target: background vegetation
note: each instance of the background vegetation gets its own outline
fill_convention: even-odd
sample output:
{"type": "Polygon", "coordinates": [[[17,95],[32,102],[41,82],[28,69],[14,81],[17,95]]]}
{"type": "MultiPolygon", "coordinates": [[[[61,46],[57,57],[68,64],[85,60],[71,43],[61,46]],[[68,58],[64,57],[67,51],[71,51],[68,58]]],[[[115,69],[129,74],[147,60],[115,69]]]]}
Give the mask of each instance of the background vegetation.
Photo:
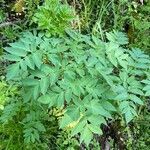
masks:
{"type": "MultiPolygon", "coordinates": [[[[121,149],[150,150],[150,107],[149,94],[144,101],[144,105],[137,105],[137,111],[138,117],[134,118],[127,126],[121,117],[115,116],[104,125],[101,128],[104,134],[99,137],[96,133],[88,146],[84,142],[80,143],[80,139],[79,134],[71,138],[70,130],[71,126],[64,130],[59,128],[59,123],[60,119],[64,114],[63,109],[49,108],[42,104],[34,101],[28,101],[29,93],[22,98],[24,93],[18,82],[8,81],[6,77],[8,77],[8,72],[7,67],[14,63],[14,58],[10,57],[7,61],[3,56],[6,54],[5,47],[9,46],[9,43],[15,42],[22,37],[24,32],[34,30],[35,37],[39,32],[46,35],[46,38],[53,37],[57,39],[66,38],[65,29],[73,29],[82,34],[100,39],[104,42],[108,41],[106,32],[110,32],[113,30],[125,32],[129,40],[123,48],[127,49],[133,47],[138,47],[145,53],[149,55],[150,45],[150,41],[149,37],[150,33],[150,0],[63,0],[60,2],[57,0],[9,0],[0,0],[0,36],[1,40],[0,47],[0,76],[0,140],[0,149],[12,150],[21,149],[25,150],[32,149],[41,149],[45,150],[52,149],[57,150],[90,149],[107,149],[107,145],[111,149],[121,149]]],[[[56,57],[54,57],[49,60],[57,64],[58,62],[56,57]]],[[[76,43],[74,40],[65,41],[68,45],[69,41],[76,43]]],[[[34,65],[38,67],[39,61],[34,65]]],[[[46,58],[43,63],[48,63],[46,58]]],[[[142,78],[146,78],[146,74],[140,78],[142,78]]],[[[10,73],[15,72],[14,68],[10,73]]],[[[70,36],[74,38],[74,35],[68,35],[70,36]]],[[[28,64],[31,70],[32,66],[28,64]]],[[[81,47],[84,47],[81,42],[81,47]]]]}

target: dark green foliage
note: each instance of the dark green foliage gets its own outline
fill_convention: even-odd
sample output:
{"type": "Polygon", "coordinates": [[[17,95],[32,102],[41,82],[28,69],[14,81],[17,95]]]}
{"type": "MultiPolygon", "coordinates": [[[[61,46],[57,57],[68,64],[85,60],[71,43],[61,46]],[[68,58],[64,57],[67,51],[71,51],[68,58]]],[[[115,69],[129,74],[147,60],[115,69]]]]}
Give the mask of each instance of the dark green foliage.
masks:
{"type": "Polygon", "coordinates": [[[5,82],[4,79],[0,82],[0,149],[5,149],[7,148],[11,150],[19,149],[28,150],[44,150],[49,149],[49,147],[53,149],[59,149],[63,144],[63,148],[77,146],[77,141],[74,139],[67,139],[68,135],[66,131],[62,132],[63,131],[59,129],[58,122],[56,115],[59,114],[59,111],[51,109],[51,111],[44,107],[34,101],[27,102],[20,97],[20,93],[23,97],[24,94],[21,94],[22,90],[21,92],[18,87],[9,83],[5,82]],[[63,143],[66,142],[66,144],[63,143]]]}
{"type": "Polygon", "coordinates": [[[82,32],[97,34],[103,39],[105,39],[105,32],[109,32],[113,29],[126,32],[129,38],[131,47],[138,47],[144,50],[149,51],[150,45],[149,38],[147,38],[150,34],[149,27],[150,29],[150,16],[149,18],[150,1],[148,0],[143,0],[143,6],[140,1],[120,0],[87,0],[77,1],[67,0],[69,4],[73,6],[75,9],[78,16],[78,27],[81,31],[82,32]]]}
{"type": "Polygon", "coordinates": [[[149,38],[147,38],[150,34],[150,30],[149,32],[150,26],[150,18],[148,14],[149,14],[150,5],[150,1],[148,0],[144,0],[143,6],[140,2],[136,1],[129,2],[128,0],[124,2],[119,1],[117,4],[117,1],[114,5],[114,28],[120,30],[124,29],[128,35],[128,36],[130,40],[130,45],[135,47],[135,46],[143,49],[149,52],[150,46],[149,38]]]}
{"type": "MultiPolygon", "coordinates": [[[[3,143],[1,143],[1,146],[5,148],[6,147],[8,147],[14,149],[16,145],[18,148],[19,144],[23,149],[31,142],[33,143],[36,141],[40,142],[39,133],[45,131],[45,128],[41,122],[46,116],[46,109],[44,112],[44,108],[41,110],[42,107],[34,102],[27,103],[22,100],[20,96],[19,96],[21,91],[18,93],[16,95],[14,90],[12,94],[9,91],[9,95],[7,97],[7,91],[2,91],[4,92],[3,95],[4,95],[8,98],[7,99],[4,105],[3,103],[3,112],[1,109],[0,123],[1,121],[0,130],[1,134],[0,138],[2,139],[3,143]],[[17,140],[19,141],[17,142],[19,143],[15,144],[17,140]],[[23,137],[24,135],[24,139],[23,137]]],[[[14,84],[13,87],[15,87],[14,84]]]]}
{"type": "Polygon", "coordinates": [[[7,44],[7,43],[15,41],[20,35],[24,30],[30,30],[35,27],[35,26],[32,21],[33,16],[37,10],[37,6],[42,4],[42,1],[40,0],[15,0],[17,1],[14,0],[10,1],[2,1],[0,7],[0,40],[0,55],[1,55],[3,51],[2,52],[3,48],[1,47],[5,47],[7,44]]]}

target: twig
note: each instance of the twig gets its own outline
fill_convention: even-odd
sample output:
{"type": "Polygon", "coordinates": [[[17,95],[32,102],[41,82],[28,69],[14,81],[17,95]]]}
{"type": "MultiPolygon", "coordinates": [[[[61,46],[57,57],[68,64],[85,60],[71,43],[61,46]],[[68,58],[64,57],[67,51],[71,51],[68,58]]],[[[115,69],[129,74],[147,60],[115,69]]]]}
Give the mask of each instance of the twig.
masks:
{"type": "Polygon", "coordinates": [[[2,28],[8,26],[13,25],[19,22],[20,21],[15,21],[13,22],[4,22],[0,24],[0,28],[2,28]]]}
{"type": "Polygon", "coordinates": [[[140,0],[140,2],[143,6],[144,1],[145,0],[140,0]]]}
{"type": "Polygon", "coordinates": [[[105,145],[105,150],[110,150],[110,147],[109,142],[106,138],[105,145]]]}

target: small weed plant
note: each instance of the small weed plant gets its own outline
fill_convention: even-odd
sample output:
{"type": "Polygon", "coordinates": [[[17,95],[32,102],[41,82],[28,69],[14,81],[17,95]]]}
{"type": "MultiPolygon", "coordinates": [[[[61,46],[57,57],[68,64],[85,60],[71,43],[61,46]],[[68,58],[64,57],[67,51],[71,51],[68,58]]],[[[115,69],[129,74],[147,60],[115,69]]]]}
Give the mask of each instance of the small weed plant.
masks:
{"type": "Polygon", "coordinates": [[[64,34],[65,29],[72,27],[71,26],[71,22],[74,18],[73,12],[73,8],[66,4],[63,4],[59,1],[61,0],[46,0],[44,4],[38,8],[36,13],[35,14],[33,18],[33,21],[38,24],[39,29],[45,30],[47,36],[54,35],[60,35],[64,34]]]}

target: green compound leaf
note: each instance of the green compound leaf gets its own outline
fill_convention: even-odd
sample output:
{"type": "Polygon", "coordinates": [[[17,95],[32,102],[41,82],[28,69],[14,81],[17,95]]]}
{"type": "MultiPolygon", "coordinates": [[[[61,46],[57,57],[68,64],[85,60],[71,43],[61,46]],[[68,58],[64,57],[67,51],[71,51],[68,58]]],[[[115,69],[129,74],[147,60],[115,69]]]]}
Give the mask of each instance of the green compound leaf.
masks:
{"type": "MultiPolygon", "coordinates": [[[[139,49],[134,49],[130,50],[121,45],[128,44],[128,40],[125,34],[120,32],[114,31],[106,34],[108,42],[103,42],[95,36],[83,35],[74,31],[67,31],[67,36],[52,36],[57,34],[62,35],[62,32],[57,27],[58,25],[63,24],[64,21],[58,23],[54,25],[59,19],[54,17],[62,16],[57,14],[60,10],[53,17],[53,12],[48,9],[54,10],[52,6],[61,4],[56,0],[54,0],[57,4],[47,1],[43,4],[51,3],[51,5],[44,5],[39,7],[41,16],[35,15],[35,18],[45,20],[44,23],[38,20],[34,21],[37,22],[39,27],[44,29],[51,37],[49,38],[42,34],[27,32],[24,33],[22,38],[10,45],[10,47],[5,48],[5,54],[4,59],[8,61],[7,74],[7,80],[19,87],[21,91],[18,100],[23,99],[23,106],[18,107],[20,108],[26,106],[27,111],[24,113],[28,116],[23,119],[24,131],[24,137],[25,141],[31,143],[39,141],[41,132],[44,132],[44,129],[38,120],[42,120],[42,115],[47,114],[47,110],[55,108],[59,110],[63,109],[63,114],[59,117],[60,121],[60,128],[70,129],[72,137],[79,133],[80,141],[88,145],[93,138],[93,134],[103,135],[102,134],[101,124],[107,125],[107,122],[121,116],[127,124],[136,117],[139,106],[143,105],[147,95],[150,96],[150,66],[150,57],[139,49]],[[46,26],[49,21],[45,15],[42,10],[46,11],[48,15],[52,15],[48,18],[53,18],[53,27],[47,28],[46,26]]],[[[5,117],[14,116],[13,112],[7,109],[9,114],[4,110],[5,117]]],[[[10,109],[17,113],[18,108],[15,111],[12,104],[12,109],[10,105],[10,109]]],[[[60,12],[63,14],[67,12],[65,9],[66,12],[60,12]]]]}

